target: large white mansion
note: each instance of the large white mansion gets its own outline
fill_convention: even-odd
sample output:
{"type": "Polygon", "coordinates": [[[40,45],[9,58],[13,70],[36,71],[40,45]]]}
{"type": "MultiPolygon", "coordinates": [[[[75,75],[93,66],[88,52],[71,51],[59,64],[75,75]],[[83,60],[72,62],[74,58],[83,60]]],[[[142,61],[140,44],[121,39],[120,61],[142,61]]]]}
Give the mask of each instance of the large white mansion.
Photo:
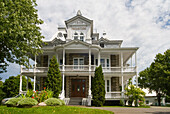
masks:
{"type": "Polygon", "coordinates": [[[106,98],[106,102],[109,101],[115,102],[114,101],[122,99],[126,99],[124,92],[124,88],[128,79],[133,77],[133,76],[137,75],[137,59],[136,52],[138,49],[138,47],[122,47],[121,45],[123,41],[121,40],[109,40],[104,33],[100,39],[99,37],[99,33],[93,33],[93,20],[88,19],[82,15],[80,11],[78,11],[76,16],[72,17],[72,18],[65,21],[65,27],[58,27],[58,32],[53,36],[53,40],[46,42],[49,45],[44,45],[42,49],[43,50],[43,54],[33,57],[33,59],[35,62],[34,68],[28,69],[21,67],[20,89],[20,93],[25,92],[22,89],[22,75],[26,76],[30,78],[34,79],[34,90],[43,90],[45,80],[47,76],[48,68],[51,57],[55,55],[57,59],[60,66],[60,70],[62,75],[62,92],[60,95],[61,99],[63,99],[68,102],[72,100],[78,99],[88,105],[91,105],[91,81],[94,76],[94,71],[97,66],[101,65],[103,69],[104,78],[105,82],[106,98]],[[35,85],[39,84],[39,86],[35,85]]]}

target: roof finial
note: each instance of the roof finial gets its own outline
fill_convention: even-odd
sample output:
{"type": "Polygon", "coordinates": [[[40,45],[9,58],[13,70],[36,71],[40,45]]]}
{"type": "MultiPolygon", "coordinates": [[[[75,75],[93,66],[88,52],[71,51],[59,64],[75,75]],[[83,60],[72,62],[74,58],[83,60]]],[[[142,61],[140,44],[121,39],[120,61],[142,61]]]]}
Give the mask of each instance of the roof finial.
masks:
{"type": "Polygon", "coordinates": [[[80,10],[78,10],[77,13],[77,15],[82,15],[80,10]]]}

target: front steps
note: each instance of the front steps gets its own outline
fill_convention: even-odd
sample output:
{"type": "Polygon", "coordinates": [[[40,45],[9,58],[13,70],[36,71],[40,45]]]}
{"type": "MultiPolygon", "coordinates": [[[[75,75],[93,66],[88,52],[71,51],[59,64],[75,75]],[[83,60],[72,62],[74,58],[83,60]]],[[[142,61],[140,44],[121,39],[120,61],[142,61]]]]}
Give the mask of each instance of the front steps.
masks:
{"type": "Polygon", "coordinates": [[[82,105],[82,98],[80,97],[71,97],[69,103],[69,105],[82,105]]]}

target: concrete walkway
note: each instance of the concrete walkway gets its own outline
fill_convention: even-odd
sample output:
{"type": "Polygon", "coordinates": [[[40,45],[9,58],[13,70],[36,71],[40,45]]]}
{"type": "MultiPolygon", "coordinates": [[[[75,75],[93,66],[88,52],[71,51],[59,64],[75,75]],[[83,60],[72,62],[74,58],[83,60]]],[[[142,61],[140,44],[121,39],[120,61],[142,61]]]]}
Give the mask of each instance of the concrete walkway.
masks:
{"type": "Polygon", "coordinates": [[[99,109],[112,111],[113,112],[116,114],[170,114],[170,107],[165,107],[151,106],[151,108],[132,108],[128,107],[130,108],[122,107],[123,108],[119,107],[87,107],[90,108],[99,109]]]}

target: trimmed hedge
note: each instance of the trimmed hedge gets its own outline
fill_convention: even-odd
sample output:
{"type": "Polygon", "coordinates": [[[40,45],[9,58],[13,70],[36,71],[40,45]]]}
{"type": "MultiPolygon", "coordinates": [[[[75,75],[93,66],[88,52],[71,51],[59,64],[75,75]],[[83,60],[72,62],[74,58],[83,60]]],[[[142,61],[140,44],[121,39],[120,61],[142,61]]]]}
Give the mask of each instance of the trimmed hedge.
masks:
{"type": "Polygon", "coordinates": [[[56,98],[50,98],[44,101],[47,106],[54,106],[61,105],[65,105],[64,101],[61,100],[56,98]]]}
{"type": "Polygon", "coordinates": [[[38,103],[35,99],[31,98],[25,98],[23,99],[18,102],[18,106],[20,107],[29,106],[33,106],[38,104],[38,103]]]}
{"type": "Polygon", "coordinates": [[[12,106],[13,107],[18,106],[18,102],[22,100],[22,98],[12,98],[8,100],[5,104],[8,106],[12,106]]]}

